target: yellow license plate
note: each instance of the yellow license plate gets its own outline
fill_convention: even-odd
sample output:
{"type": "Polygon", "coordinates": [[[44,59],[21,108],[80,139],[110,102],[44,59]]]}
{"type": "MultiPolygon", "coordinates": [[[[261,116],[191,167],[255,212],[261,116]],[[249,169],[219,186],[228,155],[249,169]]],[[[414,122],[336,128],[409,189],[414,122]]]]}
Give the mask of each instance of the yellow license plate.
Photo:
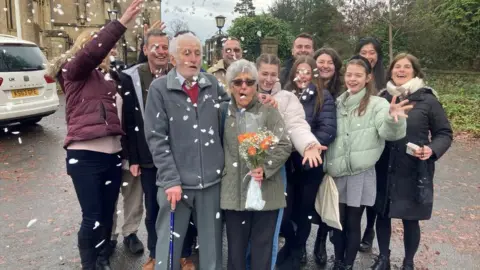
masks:
{"type": "Polygon", "coordinates": [[[38,96],[39,94],[39,90],[37,89],[25,89],[21,90],[15,90],[11,92],[12,98],[21,98],[25,97],[38,96]]]}

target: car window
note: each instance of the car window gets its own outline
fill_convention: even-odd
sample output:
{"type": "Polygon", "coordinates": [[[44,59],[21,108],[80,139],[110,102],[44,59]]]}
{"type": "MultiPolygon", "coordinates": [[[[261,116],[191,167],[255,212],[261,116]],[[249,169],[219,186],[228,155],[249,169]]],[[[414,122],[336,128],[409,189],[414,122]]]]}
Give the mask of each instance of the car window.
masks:
{"type": "Polygon", "coordinates": [[[45,58],[42,53],[40,49],[35,45],[23,44],[0,44],[0,72],[15,72],[22,71],[41,70],[45,69],[44,62],[45,64],[45,58]]]}

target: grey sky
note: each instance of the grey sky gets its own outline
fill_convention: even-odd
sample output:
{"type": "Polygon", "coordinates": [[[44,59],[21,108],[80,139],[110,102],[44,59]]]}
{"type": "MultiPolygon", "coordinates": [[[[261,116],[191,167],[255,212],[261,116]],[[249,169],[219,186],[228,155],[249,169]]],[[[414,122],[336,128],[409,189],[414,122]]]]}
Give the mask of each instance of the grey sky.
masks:
{"type": "MultiPolygon", "coordinates": [[[[239,16],[239,13],[232,14],[236,3],[239,0],[162,0],[162,20],[168,25],[169,22],[175,19],[180,19],[185,21],[188,25],[190,30],[194,31],[199,37],[203,41],[211,37],[218,29],[215,22],[215,16],[222,15],[227,17],[225,27],[221,30],[226,31],[231,24],[232,20],[239,16]]],[[[257,13],[261,13],[263,9],[266,11],[268,7],[274,0],[253,0],[254,5],[257,13]]]]}

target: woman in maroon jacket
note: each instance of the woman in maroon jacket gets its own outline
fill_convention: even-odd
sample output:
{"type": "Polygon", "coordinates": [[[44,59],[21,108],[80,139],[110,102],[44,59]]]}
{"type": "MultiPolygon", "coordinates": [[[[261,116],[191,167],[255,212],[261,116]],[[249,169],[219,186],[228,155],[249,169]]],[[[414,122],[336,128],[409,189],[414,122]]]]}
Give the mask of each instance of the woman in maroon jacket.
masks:
{"type": "Polygon", "coordinates": [[[78,245],[81,259],[82,269],[110,269],[108,256],[102,251],[110,239],[112,229],[113,215],[121,183],[121,137],[124,133],[121,124],[121,116],[122,100],[117,91],[117,85],[109,73],[108,55],[110,51],[126,30],[126,26],[141,11],[140,5],[144,0],[134,0],[130,6],[126,9],[121,19],[110,23],[97,33],[88,31],[80,34],[72,48],[65,54],[54,60],[49,69],[49,73],[56,77],[66,96],[66,108],[67,134],[64,145],[67,152],[66,164],[67,172],[72,179],[82,211],[82,221],[78,236],[78,245]]]}

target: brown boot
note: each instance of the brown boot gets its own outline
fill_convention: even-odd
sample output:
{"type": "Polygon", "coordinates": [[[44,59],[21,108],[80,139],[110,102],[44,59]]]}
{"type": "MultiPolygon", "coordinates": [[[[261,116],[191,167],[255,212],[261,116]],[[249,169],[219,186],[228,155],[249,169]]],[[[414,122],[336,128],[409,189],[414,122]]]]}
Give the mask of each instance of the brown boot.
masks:
{"type": "Polygon", "coordinates": [[[192,259],[190,258],[192,257],[187,257],[189,258],[181,258],[180,261],[181,269],[184,270],[195,270],[196,268],[192,259]]]}
{"type": "Polygon", "coordinates": [[[149,257],[147,261],[143,266],[143,270],[154,270],[155,268],[156,260],[150,257],[149,257]]]}

